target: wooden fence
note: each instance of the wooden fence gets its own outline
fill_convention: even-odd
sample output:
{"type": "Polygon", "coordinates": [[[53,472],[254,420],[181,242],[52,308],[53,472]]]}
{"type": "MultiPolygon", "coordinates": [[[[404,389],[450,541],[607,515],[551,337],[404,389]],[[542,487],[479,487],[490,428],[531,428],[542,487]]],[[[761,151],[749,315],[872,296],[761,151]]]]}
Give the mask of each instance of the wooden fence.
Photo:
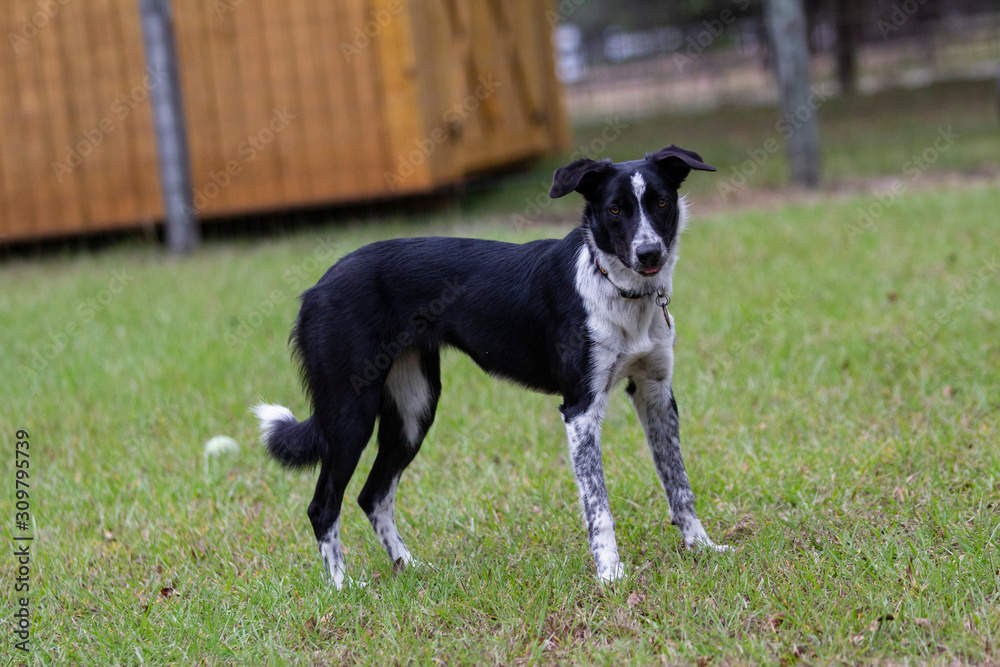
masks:
{"type": "MultiPolygon", "coordinates": [[[[564,147],[568,138],[553,66],[547,3],[513,0],[174,0],[175,22],[197,207],[204,218],[306,205],[383,198],[431,190],[484,170],[505,166],[564,147]]],[[[152,224],[163,216],[149,95],[159,76],[146,70],[136,0],[9,0],[0,5],[0,25],[7,42],[0,72],[0,243],[152,224]]]]}

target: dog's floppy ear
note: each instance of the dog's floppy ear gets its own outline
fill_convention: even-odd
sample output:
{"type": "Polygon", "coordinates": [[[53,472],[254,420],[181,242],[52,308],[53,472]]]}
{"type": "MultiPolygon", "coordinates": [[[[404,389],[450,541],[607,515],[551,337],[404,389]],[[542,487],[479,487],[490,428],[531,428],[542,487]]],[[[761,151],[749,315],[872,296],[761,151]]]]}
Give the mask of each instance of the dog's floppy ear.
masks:
{"type": "Polygon", "coordinates": [[[682,183],[691,170],[716,171],[716,168],[703,162],[701,156],[694,152],[686,150],[675,145],[671,145],[654,154],[646,154],[646,160],[652,162],[663,175],[677,185],[682,183]]]}
{"type": "Polygon", "coordinates": [[[598,176],[611,168],[611,159],[606,159],[599,162],[590,159],[582,158],[556,170],[554,174],[553,181],[549,194],[550,198],[558,198],[577,190],[586,197],[596,183],[598,176]]]}

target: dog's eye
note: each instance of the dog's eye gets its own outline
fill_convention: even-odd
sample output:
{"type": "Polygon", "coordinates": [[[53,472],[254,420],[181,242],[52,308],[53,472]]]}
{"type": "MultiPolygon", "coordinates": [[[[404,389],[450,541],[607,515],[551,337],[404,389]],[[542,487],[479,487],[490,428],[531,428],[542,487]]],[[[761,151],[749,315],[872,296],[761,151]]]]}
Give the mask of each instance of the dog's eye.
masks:
{"type": "Polygon", "coordinates": [[[660,208],[664,208],[666,206],[667,202],[666,200],[662,198],[658,200],[657,204],[660,208]]]}
{"type": "Polygon", "coordinates": [[[613,215],[618,216],[621,212],[621,211],[620,207],[616,206],[612,206],[609,208],[609,212],[613,215]]]}

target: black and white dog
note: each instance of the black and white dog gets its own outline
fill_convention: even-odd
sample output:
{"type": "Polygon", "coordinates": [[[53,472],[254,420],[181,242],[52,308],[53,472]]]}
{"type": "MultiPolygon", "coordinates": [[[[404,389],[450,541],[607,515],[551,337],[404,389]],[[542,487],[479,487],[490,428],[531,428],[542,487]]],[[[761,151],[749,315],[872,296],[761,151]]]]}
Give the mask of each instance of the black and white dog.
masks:
{"type": "Polygon", "coordinates": [[[254,407],[269,454],[286,466],[322,465],[314,496],[307,511],[333,584],[342,587],[346,568],[340,540],[340,516],[346,487],[378,421],[378,454],[358,500],[393,563],[405,564],[412,560],[394,520],[394,499],[401,473],[416,455],[433,420],[440,392],[440,347],[449,345],[466,353],[487,372],[543,392],[561,395],[570,453],[598,578],[607,583],[623,576],[602,466],[600,431],[612,388],[627,377],[627,392],[642,423],[659,477],[666,492],[672,522],[680,529],[686,546],[715,547],[697,516],[680,449],[678,412],[672,389],[674,325],[667,308],[687,206],[676,190],[692,169],[715,171],[695,153],[672,145],[642,159],[619,163],[581,159],[557,170],[549,195],[556,199],[576,190],[587,200],[581,224],[562,240],[541,240],[520,245],[483,240],[451,238],[413,238],[372,243],[342,258],[304,295],[292,338],[314,414],[300,423],[285,407],[263,404],[254,407]]]}

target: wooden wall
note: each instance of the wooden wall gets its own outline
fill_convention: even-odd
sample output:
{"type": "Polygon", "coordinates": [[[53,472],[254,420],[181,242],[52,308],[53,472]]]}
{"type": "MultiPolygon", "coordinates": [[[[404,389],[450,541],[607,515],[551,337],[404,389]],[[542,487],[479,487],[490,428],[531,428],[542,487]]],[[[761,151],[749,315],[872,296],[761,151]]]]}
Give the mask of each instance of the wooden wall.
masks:
{"type": "MultiPolygon", "coordinates": [[[[520,0],[173,0],[197,208],[205,219],[244,212],[403,195],[453,183],[477,171],[504,166],[563,147],[568,139],[554,74],[545,4],[520,0]]],[[[146,71],[137,0],[8,0],[0,6],[0,28],[9,43],[0,63],[0,122],[6,133],[0,141],[0,243],[142,225],[163,218],[149,95],[158,75],[146,71]]]]}
{"type": "Polygon", "coordinates": [[[6,36],[0,63],[0,127],[5,128],[0,143],[0,236],[2,240],[50,236],[126,225],[161,215],[155,150],[144,65],[137,3],[114,0],[40,3],[35,0],[9,0],[0,5],[0,34],[6,36]]]}

